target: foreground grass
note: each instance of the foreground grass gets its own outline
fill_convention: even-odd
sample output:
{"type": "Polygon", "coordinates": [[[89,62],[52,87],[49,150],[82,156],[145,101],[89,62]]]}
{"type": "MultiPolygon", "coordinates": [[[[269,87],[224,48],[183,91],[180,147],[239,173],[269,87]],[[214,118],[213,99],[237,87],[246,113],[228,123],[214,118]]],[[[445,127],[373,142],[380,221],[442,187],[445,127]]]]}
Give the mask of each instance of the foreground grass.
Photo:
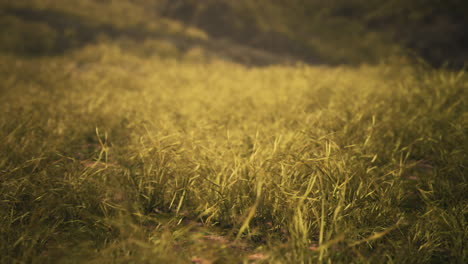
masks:
{"type": "Polygon", "coordinates": [[[344,68],[311,67],[307,66],[251,68],[220,61],[179,60],[137,57],[110,43],[86,47],[62,57],[23,59],[2,54],[0,97],[0,263],[80,262],[145,263],[285,263],[348,262],[431,263],[466,263],[467,249],[466,149],[467,145],[466,74],[391,66],[344,68]]]}

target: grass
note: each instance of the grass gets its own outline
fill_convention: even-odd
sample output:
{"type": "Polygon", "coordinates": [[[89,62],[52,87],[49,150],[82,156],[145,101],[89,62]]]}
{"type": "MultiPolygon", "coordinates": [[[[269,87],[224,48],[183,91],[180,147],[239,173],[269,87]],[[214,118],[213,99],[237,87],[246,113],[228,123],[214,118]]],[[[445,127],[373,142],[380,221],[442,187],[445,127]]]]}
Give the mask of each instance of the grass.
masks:
{"type": "Polygon", "coordinates": [[[8,51],[0,54],[0,112],[0,263],[357,263],[467,263],[467,202],[466,191],[467,115],[466,106],[468,79],[465,71],[454,72],[392,62],[360,67],[332,67],[303,65],[251,67],[190,52],[161,57],[158,50],[142,56],[118,40],[101,40],[52,56],[19,56],[8,51]]]}

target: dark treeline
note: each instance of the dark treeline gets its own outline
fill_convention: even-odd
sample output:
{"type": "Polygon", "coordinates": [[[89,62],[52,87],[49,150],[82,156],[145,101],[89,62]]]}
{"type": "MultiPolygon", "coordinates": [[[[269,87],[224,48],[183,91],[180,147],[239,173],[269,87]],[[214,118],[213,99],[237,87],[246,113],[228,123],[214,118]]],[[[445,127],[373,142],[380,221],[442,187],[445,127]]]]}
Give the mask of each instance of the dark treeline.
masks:
{"type": "Polygon", "coordinates": [[[277,53],[297,56],[308,61],[320,61],[330,63],[350,63],[371,62],[398,52],[409,53],[425,60],[434,66],[444,65],[457,68],[463,66],[468,56],[468,35],[466,31],[468,24],[468,2],[461,0],[390,0],[386,1],[376,0],[330,0],[326,1],[314,0],[254,0],[240,0],[236,1],[222,0],[208,0],[204,1],[188,0],[163,0],[158,2],[158,11],[161,15],[179,19],[189,24],[200,27],[213,36],[227,38],[231,40],[277,53]]]}
{"type": "MultiPolygon", "coordinates": [[[[338,64],[349,64],[372,63],[391,57],[406,57],[423,60],[436,67],[445,66],[452,68],[462,68],[468,57],[468,0],[326,0],[158,0],[97,0],[87,7],[95,16],[93,17],[58,8],[56,4],[43,4],[47,8],[38,8],[33,5],[42,2],[30,0],[29,4],[25,2],[2,2],[0,9],[0,50],[30,55],[44,55],[57,54],[95,42],[102,36],[115,40],[124,38],[139,43],[147,39],[155,39],[168,37],[166,33],[144,26],[162,16],[180,21],[185,25],[199,27],[213,37],[201,44],[209,49],[221,39],[233,42],[239,47],[260,49],[279,58],[285,58],[313,63],[338,64]],[[143,18],[136,22],[131,22],[124,18],[121,13],[113,13],[114,7],[118,9],[124,6],[144,10],[143,18]]],[[[184,37],[182,32],[181,38],[172,41],[179,46],[201,45],[184,37]]],[[[71,6],[74,1],[69,0],[71,6]]]]}

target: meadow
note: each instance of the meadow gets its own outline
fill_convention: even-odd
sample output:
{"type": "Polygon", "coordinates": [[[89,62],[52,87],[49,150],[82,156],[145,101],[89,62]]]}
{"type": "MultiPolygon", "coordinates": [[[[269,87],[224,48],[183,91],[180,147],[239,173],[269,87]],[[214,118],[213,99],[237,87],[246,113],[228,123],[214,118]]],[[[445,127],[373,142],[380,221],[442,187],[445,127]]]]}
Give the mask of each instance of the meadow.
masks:
{"type": "MultiPolygon", "coordinates": [[[[23,21],[14,16],[2,16],[2,23],[15,26],[15,30],[0,35],[4,39],[0,62],[0,263],[426,263],[467,263],[468,226],[466,220],[468,209],[466,166],[468,114],[466,105],[468,85],[466,70],[434,69],[424,64],[402,59],[390,59],[372,64],[331,66],[300,63],[277,63],[281,58],[247,49],[239,51],[249,59],[239,60],[237,54],[227,53],[200,31],[180,27],[176,22],[165,20],[159,24],[144,24],[144,34],[154,33],[151,40],[140,41],[130,30],[142,16],[137,9],[122,8],[108,11],[135,14],[122,25],[109,21],[87,23],[84,30],[97,33],[91,38],[79,38],[61,53],[55,53],[57,43],[64,43],[51,26],[23,21]],[[125,33],[111,39],[101,36],[104,22],[125,33]],[[29,31],[39,34],[33,42],[24,42],[20,48],[16,45],[29,31]],[[242,62],[267,59],[269,65],[257,66],[242,62]],[[46,55],[31,56],[30,51],[39,46],[46,55]]],[[[79,8],[54,7],[67,15],[95,16],[79,8]]],[[[74,37],[84,28],[75,28],[74,37]]]]}

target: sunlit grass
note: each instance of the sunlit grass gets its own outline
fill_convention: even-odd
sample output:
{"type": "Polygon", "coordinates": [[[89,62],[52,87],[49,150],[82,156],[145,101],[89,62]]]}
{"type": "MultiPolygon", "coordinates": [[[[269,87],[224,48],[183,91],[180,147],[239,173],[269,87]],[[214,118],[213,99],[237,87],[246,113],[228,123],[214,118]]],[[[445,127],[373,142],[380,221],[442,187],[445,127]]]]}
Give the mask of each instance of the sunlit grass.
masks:
{"type": "Polygon", "coordinates": [[[462,261],[467,256],[465,247],[466,181],[463,164],[466,159],[466,76],[462,73],[448,73],[390,66],[351,68],[312,67],[308,66],[251,68],[220,61],[201,63],[197,61],[136,57],[113,45],[102,44],[77,51],[65,58],[20,59],[2,55],[1,136],[1,249],[5,262],[94,261],[98,262],[215,261],[226,263],[248,261],[290,263],[323,261],[344,262],[415,262],[462,261]]]}
{"type": "MultiPolygon", "coordinates": [[[[103,11],[92,10],[106,1],[82,1],[72,8],[68,1],[29,1],[28,8],[61,11],[65,20],[74,15],[84,18],[86,23],[108,24],[123,30],[139,25],[156,34],[140,41],[125,37],[102,37],[73,47],[61,54],[23,57],[9,52],[21,42],[27,50],[39,43],[46,48],[56,45],[48,42],[54,34],[52,27],[11,16],[1,17],[0,22],[8,24],[11,30],[2,30],[2,40],[0,60],[0,225],[0,263],[265,263],[417,263],[466,262],[467,215],[466,180],[467,115],[466,106],[468,79],[465,71],[452,72],[399,62],[357,67],[334,67],[303,65],[248,67],[225,60],[220,52],[211,53],[209,39],[204,33],[169,20],[144,21],[148,11],[125,0],[103,11]],[[180,49],[174,34],[209,42],[180,49]],[[34,38],[25,43],[24,36],[34,38]]],[[[25,4],[10,2],[10,7],[22,8],[25,4]]]]}

